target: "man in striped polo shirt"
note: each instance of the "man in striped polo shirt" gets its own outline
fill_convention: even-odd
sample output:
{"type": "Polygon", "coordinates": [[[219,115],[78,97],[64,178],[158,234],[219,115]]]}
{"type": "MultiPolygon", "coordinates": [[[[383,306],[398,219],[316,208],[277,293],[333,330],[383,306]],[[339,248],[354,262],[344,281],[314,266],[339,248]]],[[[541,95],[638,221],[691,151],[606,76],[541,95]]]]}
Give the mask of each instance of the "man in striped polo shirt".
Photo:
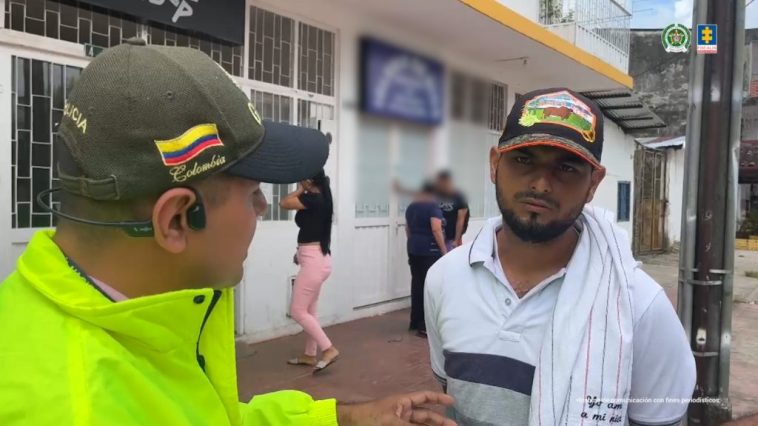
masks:
{"type": "Polygon", "coordinates": [[[498,146],[490,152],[490,172],[502,217],[490,219],[472,242],[457,248],[437,262],[429,272],[426,283],[425,312],[433,372],[457,403],[447,414],[461,425],[661,425],[678,424],[684,415],[695,385],[695,363],[683,328],[662,287],[640,269],[632,257],[628,237],[603,210],[588,206],[607,171],[600,163],[603,141],[603,116],[596,104],[572,90],[560,88],[535,91],[517,99],[498,146]]]}

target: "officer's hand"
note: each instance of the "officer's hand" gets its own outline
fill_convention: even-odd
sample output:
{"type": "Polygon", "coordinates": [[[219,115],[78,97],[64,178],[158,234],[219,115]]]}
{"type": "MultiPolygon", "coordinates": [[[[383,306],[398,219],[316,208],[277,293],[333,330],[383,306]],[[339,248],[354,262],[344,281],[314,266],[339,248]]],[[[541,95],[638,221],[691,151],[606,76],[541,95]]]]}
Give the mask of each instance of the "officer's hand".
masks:
{"type": "Polygon", "coordinates": [[[442,426],[456,426],[456,423],[435,412],[431,411],[428,407],[437,405],[450,406],[454,403],[453,398],[444,394],[433,392],[418,392],[409,394],[392,396],[383,399],[360,404],[338,404],[339,425],[344,426],[396,426],[419,425],[442,426]]]}

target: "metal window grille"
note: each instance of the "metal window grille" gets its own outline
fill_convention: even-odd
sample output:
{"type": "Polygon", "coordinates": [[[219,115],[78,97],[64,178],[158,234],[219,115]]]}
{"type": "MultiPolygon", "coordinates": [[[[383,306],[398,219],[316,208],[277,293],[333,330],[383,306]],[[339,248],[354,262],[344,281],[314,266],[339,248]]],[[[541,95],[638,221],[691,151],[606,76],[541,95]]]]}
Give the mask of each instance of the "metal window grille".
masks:
{"type": "Polygon", "coordinates": [[[334,33],[300,22],[299,27],[299,88],[306,91],[330,96],[334,94],[333,84],[334,80],[334,60],[335,38],[334,33]]]}
{"type": "Polygon", "coordinates": [[[287,87],[292,87],[294,83],[294,63],[295,27],[294,20],[253,6],[250,15],[250,31],[248,43],[249,53],[249,78],[255,80],[287,87]]]}
{"type": "Polygon", "coordinates": [[[158,45],[188,47],[203,51],[205,53],[222,66],[228,73],[239,77],[243,76],[243,45],[236,45],[206,37],[198,36],[182,30],[173,28],[159,24],[152,24],[147,27],[148,43],[158,45]]]}
{"type": "Polygon", "coordinates": [[[238,76],[243,76],[243,46],[233,45],[200,35],[158,24],[143,25],[134,17],[73,0],[52,1],[48,0],[6,0],[5,5],[5,26],[11,30],[23,32],[80,44],[91,44],[105,48],[118,45],[131,37],[140,36],[146,30],[150,44],[191,47],[203,51],[224,67],[229,73],[238,76]]]}
{"type": "Polygon", "coordinates": [[[453,119],[461,121],[480,125],[489,129],[499,132],[503,130],[507,113],[507,86],[501,83],[489,81],[459,72],[453,72],[451,79],[451,115],[453,119]]]}
{"type": "MultiPolygon", "coordinates": [[[[51,214],[40,210],[35,201],[37,193],[57,185],[57,170],[52,166],[56,163],[54,146],[57,142],[57,127],[61,120],[66,99],[74,83],[81,72],[80,68],[48,62],[17,57],[12,57],[12,127],[11,131],[12,157],[12,228],[50,227],[56,224],[51,214]]],[[[57,207],[59,203],[58,197],[53,197],[53,205],[57,207]]]]}
{"type": "Polygon", "coordinates": [[[139,35],[139,25],[135,20],[123,14],[92,6],[88,4],[70,0],[61,1],[31,0],[5,0],[5,27],[13,30],[81,44],[89,43],[102,47],[109,47],[121,44],[124,40],[139,35]]]}

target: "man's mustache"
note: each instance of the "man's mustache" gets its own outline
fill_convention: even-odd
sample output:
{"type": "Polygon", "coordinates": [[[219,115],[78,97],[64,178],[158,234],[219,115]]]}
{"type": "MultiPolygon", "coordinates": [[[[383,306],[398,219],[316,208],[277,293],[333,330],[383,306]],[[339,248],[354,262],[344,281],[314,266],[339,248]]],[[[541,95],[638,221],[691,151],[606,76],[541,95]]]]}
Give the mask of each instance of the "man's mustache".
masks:
{"type": "Polygon", "coordinates": [[[515,196],[515,201],[521,201],[525,199],[530,199],[542,201],[546,203],[552,207],[558,209],[560,206],[559,202],[555,200],[547,195],[532,191],[524,191],[518,192],[515,196]]]}

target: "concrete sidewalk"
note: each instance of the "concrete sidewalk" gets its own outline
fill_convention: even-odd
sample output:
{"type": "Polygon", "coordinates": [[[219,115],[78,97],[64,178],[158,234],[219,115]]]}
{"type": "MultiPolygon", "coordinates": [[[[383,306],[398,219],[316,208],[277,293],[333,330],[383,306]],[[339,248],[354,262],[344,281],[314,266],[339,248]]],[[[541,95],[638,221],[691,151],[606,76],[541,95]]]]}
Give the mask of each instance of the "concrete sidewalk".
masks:
{"type": "MultiPolygon", "coordinates": [[[[238,370],[240,394],[243,400],[249,399],[252,395],[281,389],[296,389],[305,391],[317,398],[335,397],[345,401],[357,401],[419,390],[440,390],[439,386],[433,377],[428,362],[428,350],[426,341],[406,331],[409,313],[405,310],[385,315],[330,327],[326,331],[343,354],[340,360],[318,376],[312,376],[310,368],[286,366],[286,360],[302,352],[304,340],[302,334],[253,345],[238,345],[238,370]]],[[[735,298],[731,376],[731,396],[735,417],[758,411],[758,306],[758,279],[745,277],[745,270],[758,270],[758,252],[738,252],[736,260],[735,298]]],[[[663,286],[672,300],[676,292],[678,272],[678,254],[670,254],[655,257],[643,258],[643,268],[663,286]]]]}

